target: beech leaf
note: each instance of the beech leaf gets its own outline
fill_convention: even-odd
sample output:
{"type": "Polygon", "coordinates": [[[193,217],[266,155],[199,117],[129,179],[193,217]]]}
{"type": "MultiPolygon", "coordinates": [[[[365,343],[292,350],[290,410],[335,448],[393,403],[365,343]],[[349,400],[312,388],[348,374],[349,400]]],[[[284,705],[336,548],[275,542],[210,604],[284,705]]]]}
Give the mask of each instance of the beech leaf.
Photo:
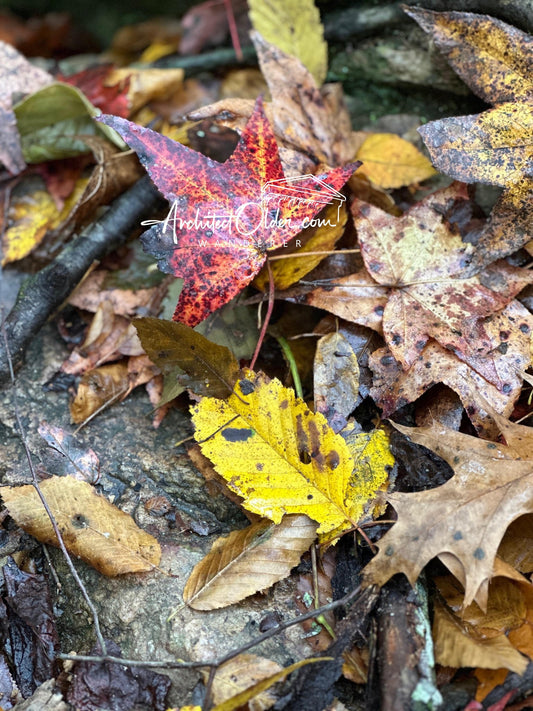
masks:
{"type": "Polygon", "coordinates": [[[370,133],[363,142],[356,154],[356,158],[363,162],[357,174],[364,174],[376,185],[383,188],[397,188],[425,180],[435,174],[435,170],[428,159],[411,143],[395,134],[389,133],[370,133]]]}
{"type": "MultiPolygon", "coordinates": [[[[63,539],[69,553],[80,558],[103,574],[109,576],[152,570],[160,562],[161,552],[159,544],[155,538],[138,527],[130,516],[113,505],[86,482],[80,481],[70,476],[48,478],[40,483],[41,490],[62,533],[63,539]]],[[[30,485],[15,487],[0,487],[0,494],[10,515],[20,527],[42,543],[58,546],[58,542],[50,520],[35,488],[30,485]]]]}
{"type": "Polygon", "coordinates": [[[492,576],[495,557],[500,543],[508,526],[520,515],[533,512],[533,429],[512,423],[492,410],[491,414],[505,438],[507,445],[493,443],[460,433],[439,425],[421,428],[396,427],[413,441],[432,450],[450,464],[456,474],[441,487],[416,493],[392,493],[387,496],[398,513],[398,520],[379,542],[379,553],[366,568],[366,582],[382,585],[396,572],[403,572],[413,585],[424,566],[433,558],[443,553],[452,554],[463,567],[465,586],[465,606],[476,600],[482,609],[486,609],[488,582],[492,576]]]}
{"type": "Polygon", "coordinates": [[[244,529],[236,531],[215,541],[211,552],[195,566],[186,584],[183,595],[185,602],[194,609],[209,610],[229,606],[257,592],[268,588],[276,582],[288,576],[292,568],[298,564],[302,555],[316,538],[317,524],[304,515],[290,515],[283,518],[280,524],[276,525],[267,520],[262,520],[244,529]]]}
{"type": "MultiPolygon", "coordinates": [[[[283,671],[283,667],[278,663],[259,655],[243,653],[223,664],[217,670],[213,682],[213,702],[218,705],[229,701],[241,692],[252,688],[255,684],[283,671]]],[[[251,711],[265,711],[273,706],[277,699],[276,695],[266,690],[254,696],[249,707],[251,711]]],[[[204,678],[207,683],[208,672],[204,678]]]]}
{"type": "Polygon", "coordinates": [[[392,457],[380,438],[385,433],[379,432],[371,443],[366,441],[356,467],[349,449],[343,438],[332,431],[323,415],[311,412],[302,400],[296,398],[293,390],[285,387],[276,379],[270,381],[264,374],[246,371],[244,378],[237,383],[234,393],[225,401],[207,397],[192,408],[195,436],[204,455],[210,458],[219,474],[225,478],[230,489],[244,498],[243,506],[249,510],[279,523],[283,515],[289,513],[304,513],[320,524],[318,533],[341,532],[356,525],[366,506],[387,478],[388,466],[392,464],[392,457]]]}

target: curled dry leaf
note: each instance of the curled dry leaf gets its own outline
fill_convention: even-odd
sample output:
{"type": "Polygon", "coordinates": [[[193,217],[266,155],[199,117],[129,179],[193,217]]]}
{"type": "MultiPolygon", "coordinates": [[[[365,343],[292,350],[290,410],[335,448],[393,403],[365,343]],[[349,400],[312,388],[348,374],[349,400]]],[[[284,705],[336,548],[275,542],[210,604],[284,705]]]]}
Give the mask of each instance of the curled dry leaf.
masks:
{"type": "Polygon", "coordinates": [[[126,397],[132,389],[129,377],[127,362],[121,362],[105,365],[85,373],[80,382],[75,398],[69,407],[72,421],[77,424],[84,422],[89,417],[105,407],[126,397]]]}
{"type": "Polygon", "coordinates": [[[387,477],[387,468],[392,463],[390,454],[377,447],[367,456],[361,457],[361,466],[354,467],[354,461],[346,442],[329,427],[323,415],[311,412],[302,400],[296,398],[293,390],[282,386],[278,380],[269,380],[264,374],[247,371],[227,401],[206,398],[192,408],[195,436],[203,453],[211,459],[216,469],[227,481],[230,488],[244,498],[243,507],[279,523],[285,513],[303,513],[320,523],[319,534],[335,531],[336,535],[356,525],[365,508],[387,477]]]}
{"type": "Polygon", "coordinates": [[[314,389],[315,409],[323,414],[334,431],[339,432],[346,424],[347,418],[354,408],[358,397],[359,385],[359,366],[356,354],[349,342],[339,331],[319,338],[317,346],[314,363],[314,389]]]}
{"type": "MultiPolygon", "coordinates": [[[[214,703],[219,704],[230,699],[236,695],[263,680],[283,670],[278,663],[258,655],[245,653],[237,656],[219,667],[215,675],[212,690],[214,703]]],[[[248,707],[250,711],[265,711],[273,706],[278,697],[271,692],[267,690],[258,694],[249,702],[248,707]]],[[[209,674],[204,675],[206,682],[209,674]]]]}
{"type": "Polygon", "coordinates": [[[186,584],[183,595],[185,602],[194,609],[209,610],[224,607],[235,603],[259,591],[267,589],[280,580],[288,576],[292,568],[298,564],[302,555],[316,538],[317,524],[304,515],[290,515],[283,518],[280,524],[276,525],[267,520],[260,521],[244,529],[232,532],[229,536],[218,539],[209,554],[195,566],[186,584]]]}
{"type": "MultiPolygon", "coordinates": [[[[62,534],[65,545],[71,554],[80,558],[103,574],[110,576],[151,570],[159,564],[161,553],[159,543],[150,534],[138,528],[131,517],[113,505],[102,496],[88,483],[68,477],[52,477],[41,482],[40,487],[62,534]]],[[[16,487],[0,487],[0,494],[10,515],[19,526],[42,543],[58,546],[58,542],[50,520],[35,488],[30,485],[16,487]]]]}

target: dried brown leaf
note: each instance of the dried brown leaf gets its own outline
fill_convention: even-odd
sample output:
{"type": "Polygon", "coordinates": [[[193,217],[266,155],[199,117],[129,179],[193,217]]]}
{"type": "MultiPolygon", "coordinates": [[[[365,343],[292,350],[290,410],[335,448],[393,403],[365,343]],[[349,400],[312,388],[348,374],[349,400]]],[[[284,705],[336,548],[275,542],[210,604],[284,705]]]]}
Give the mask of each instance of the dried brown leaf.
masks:
{"type": "Polygon", "coordinates": [[[211,551],[193,570],[186,584],[183,595],[185,602],[194,609],[205,610],[218,609],[235,603],[261,590],[266,589],[289,574],[291,569],[298,564],[301,556],[309,547],[316,537],[317,524],[304,515],[290,515],[284,517],[279,525],[263,520],[245,529],[234,532],[216,541],[211,551]]]}
{"type": "MultiPolygon", "coordinates": [[[[63,477],[52,477],[41,482],[40,487],[62,534],[66,546],[71,554],[80,558],[105,575],[114,576],[126,573],[149,571],[159,564],[161,553],[157,540],[137,526],[130,516],[111,504],[88,483],[67,476],[63,477]]],[[[16,487],[0,487],[0,494],[10,515],[20,527],[43,543],[58,546],[58,542],[50,520],[34,487],[30,485],[16,487]]]]}

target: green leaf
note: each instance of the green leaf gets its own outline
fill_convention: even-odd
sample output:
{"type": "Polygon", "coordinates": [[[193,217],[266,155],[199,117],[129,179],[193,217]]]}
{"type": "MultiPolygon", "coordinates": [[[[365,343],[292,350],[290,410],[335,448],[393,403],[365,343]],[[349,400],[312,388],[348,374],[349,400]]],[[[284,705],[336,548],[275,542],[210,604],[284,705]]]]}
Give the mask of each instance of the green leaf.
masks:
{"type": "Polygon", "coordinates": [[[74,156],[89,152],[89,148],[79,137],[83,135],[103,134],[111,141],[121,148],[125,148],[125,144],[115,131],[104,125],[96,123],[93,118],[101,113],[77,88],[57,82],[39,90],[16,105],[14,110],[21,139],[22,150],[25,161],[29,163],[36,163],[74,156]]]}

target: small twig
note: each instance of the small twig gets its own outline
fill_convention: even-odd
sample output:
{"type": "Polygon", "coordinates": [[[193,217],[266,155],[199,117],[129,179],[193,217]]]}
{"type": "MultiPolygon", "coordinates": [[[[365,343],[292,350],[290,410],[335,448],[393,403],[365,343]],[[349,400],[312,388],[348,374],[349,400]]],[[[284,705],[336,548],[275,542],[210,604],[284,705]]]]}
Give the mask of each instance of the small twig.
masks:
{"type": "Polygon", "coordinates": [[[357,248],[357,249],[330,250],[320,251],[298,252],[288,254],[282,254],[270,256],[269,259],[271,261],[294,258],[300,258],[312,256],[330,255],[334,255],[352,253],[359,253],[361,249],[357,248]]]}
{"type": "Polygon", "coordinates": [[[273,310],[274,303],[275,285],[272,270],[268,258],[267,259],[267,266],[269,277],[269,285],[268,306],[267,311],[260,334],[254,354],[250,365],[250,369],[253,370],[263,343],[273,310]]]}
{"type": "Polygon", "coordinates": [[[161,669],[182,669],[217,668],[228,661],[293,626],[301,623],[322,614],[346,605],[358,595],[361,591],[360,585],[341,598],[283,623],[254,638],[247,643],[219,658],[211,661],[177,661],[173,660],[149,661],[135,660],[107,655],[82,655],[60,654],[58,658],[77,662],[82,661],[101,663],[106,662],[115,663],[130,667],[141,667],[161,669]]]}
{"type": "Polygon", "coordinates": [[[6,350],[6,354],[12,389],[15,418],[32,478],[32,484],[35,489],[48,516],[68,567],[92,615],[96,638],[104,654],[106,654],[106,644],[101,631],[98,614],[80,577],[74,565],[66,547],[57,523],[45,497],[41,491],[24,430],[22,426],[18,404],[18,394],[9,344],[5,324],[3,308],[0,308],[0,327],[6,350]]]}

